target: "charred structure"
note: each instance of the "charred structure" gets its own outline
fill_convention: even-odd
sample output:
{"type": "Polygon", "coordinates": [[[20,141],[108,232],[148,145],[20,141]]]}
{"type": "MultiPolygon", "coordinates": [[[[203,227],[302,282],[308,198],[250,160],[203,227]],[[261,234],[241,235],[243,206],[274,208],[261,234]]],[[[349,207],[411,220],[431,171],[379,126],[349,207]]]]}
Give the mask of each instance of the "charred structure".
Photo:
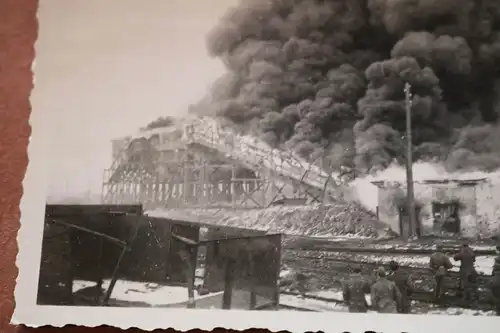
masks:
{"type": "Polygon", "coordinates": [[[316,164],[310,163],[293,153],[273,148],[257,138],[238,134],[233,129],[223,126],[217,119],[204,117],[194,117],[178,120],[169,126],[142,130],[136,135],[117,140],[113,144],[113,165],[104,173],[103,194],[102,201],[107,204],[124,204],[139,203],[144,205],[146,209],[190,207],[245,208],[265,208],[284,199],[284,202],[323,202],[324,198],[335,195],[336,183],[332,176],[316,164]]]}
{"type": "MultiPolygon", "coordinates": [[[[152,304],[124,300],[116,297],[118,281],[133,281],[145,284],[154,283],[164,287],[186,287],[186,292],[204,289],[209,296],[194,305],[199,308],[248,309],[277,309],[279,302],[279,292],[277,284],[279,276],[282,237],[278,234],[267,235],[263,232],[239,228],[221,227],[185,221],[149,217],[142,214],[142,207],[135,205],[110,206],[106,205],[47,205],[41,257],[37,304],[46,305],[129,306],[151,307],[152,304]],[[78,288],[81,282],[89,283],[89,287],[78,288]]],[[[169,307],[190,307],[185,301],[176,303],[164,298],[169,307]]]]}

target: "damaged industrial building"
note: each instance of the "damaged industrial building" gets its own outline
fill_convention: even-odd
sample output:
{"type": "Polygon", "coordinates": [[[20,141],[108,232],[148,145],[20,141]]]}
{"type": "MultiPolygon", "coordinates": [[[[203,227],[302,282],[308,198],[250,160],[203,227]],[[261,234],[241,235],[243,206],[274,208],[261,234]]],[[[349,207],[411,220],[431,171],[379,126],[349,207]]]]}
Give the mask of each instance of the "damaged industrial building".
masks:
{"type": "MultiPolygon", "coordinates": [[[[449,179],[414,181],[414,188],[415,203],[417,222],[416,228],[418,236],[441,236],[471,238],[480,239],[489,238],[496,235],[500,232],[500,184],[491,179],[483,178],[479,179],[449,179]]],[[[406,185],[398,182],[382,181],[371,182],[378,187],[378,202],[377,213],[380,220],[388,224],[393,231],[403,236],[409,234],[406,210],[406,185]]]]}

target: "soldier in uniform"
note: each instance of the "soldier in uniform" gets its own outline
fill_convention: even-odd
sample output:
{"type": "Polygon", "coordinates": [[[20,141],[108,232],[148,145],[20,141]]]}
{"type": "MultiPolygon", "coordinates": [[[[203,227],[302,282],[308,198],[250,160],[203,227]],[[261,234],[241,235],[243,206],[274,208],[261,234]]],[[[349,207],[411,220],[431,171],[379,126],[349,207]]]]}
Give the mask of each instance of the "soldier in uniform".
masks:
{"type": "Polygon", "coordinates": [[[410,274],[405,273],[399,269],[399,264],[394,261],[389,262],[390,272],[387,278],[394,282],[398,288],[401,294],[401,305],[398,309],[398,313],[410,313],[411,301],[411,295],[413,291],[413,287],[411,282],[411,278],[410,274]]]}
{"type": "Polygon", "coordinates": [[[368,303],[367,305],[365,294],[370,294],[370,286],[366,280],[361,276],[361,270],[358,266],[353,269],[354,276],[351,277],[349,281],[345,282],[343,285],[343,298],[348,306],[349,312],[358,313],[366,313],[368,309],[368,303]]]}
{"type": "Polygon", "coordinates": [[[449,269],[453,267],[449,257],[443,252],[442,246],[437,246],[436,252],[431,255],[429,265],[432,273],[435,279],[435,289],[434,294],[436,303],[442,301],[442,297],[445,293],[444,283],[444,279],[448,274],[449,269]]]}
{"type": "Polygon", "coordinates": [[[454,261],[461,261],[460,272],[460,282],[459,289],[463,294],[463,301],[471,301],[476,294],[475,289],[476,283],[477,273],[474,266],[475,260],[475,254],[473,250],[467,244],[463,244],[459,252],[454,256],[454,261]]]}
{"type": "Polygon", "coordinates": [[[401,307],[401,294],[398,288],[395,283],[387,279],[385,270],[381,267],[376,271],[377,277],[377,281],[372,285],[371,290],[371,300],[372,306],[377,312],[382,313],[397,313],[397,309],[401,307]]]}
{"type": "Polygon", "coordinates": [[[491,288],[491,292],[495,306],[496,314],[498,316],[500,316],[500,244],[496,246],[497,257],[495,259],[493,267],[492,275],[491,288]]]}

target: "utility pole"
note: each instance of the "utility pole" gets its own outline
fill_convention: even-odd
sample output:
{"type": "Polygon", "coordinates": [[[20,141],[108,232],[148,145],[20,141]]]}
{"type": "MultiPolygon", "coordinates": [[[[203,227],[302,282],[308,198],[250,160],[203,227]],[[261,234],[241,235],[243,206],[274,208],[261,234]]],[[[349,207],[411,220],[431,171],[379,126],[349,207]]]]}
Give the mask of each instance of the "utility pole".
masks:
{"type": "Polygon", "coordinates": [[[413,172],[412,168],[413,164],[412,157],[412,130],[411,115],[412,99],[411,86],[409,83],[405,83],[404,92],[405,90],[406,126],[407,152],[406,156],[407,158],[406,164],[407,196],[407,207],[408,211],[409,223],[410,237],[417,236],[416,233],[417,225],[414,198],[414,191],[413,172]]]}

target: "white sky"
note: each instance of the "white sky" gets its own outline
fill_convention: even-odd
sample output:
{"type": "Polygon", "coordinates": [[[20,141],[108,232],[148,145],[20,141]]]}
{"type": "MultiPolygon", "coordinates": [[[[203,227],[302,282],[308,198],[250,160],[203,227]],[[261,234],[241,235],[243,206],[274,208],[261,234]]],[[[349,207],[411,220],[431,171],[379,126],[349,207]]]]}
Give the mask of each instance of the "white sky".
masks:
{"type": "Polygon", "coordinates": [[[32,97],[33,112],[43,112],[54,126],[51,132],[50,178],[49,195],[59,197],[69,195],[78,195],[88,191],[100,194],[103,169],[111,164],[111,139],[128,134],[160,116],[181,114],[186,112],[188,105],[200,99],[213,81],[223,73],[223,67],[219,60],[209,58],[205,45],[205,35],[224,13],[236,0],[198,1],[171,0],[42,0],[39,9],[39,36],[36,46],[37,54],[35,68],[36,82],[32,97]]]}

